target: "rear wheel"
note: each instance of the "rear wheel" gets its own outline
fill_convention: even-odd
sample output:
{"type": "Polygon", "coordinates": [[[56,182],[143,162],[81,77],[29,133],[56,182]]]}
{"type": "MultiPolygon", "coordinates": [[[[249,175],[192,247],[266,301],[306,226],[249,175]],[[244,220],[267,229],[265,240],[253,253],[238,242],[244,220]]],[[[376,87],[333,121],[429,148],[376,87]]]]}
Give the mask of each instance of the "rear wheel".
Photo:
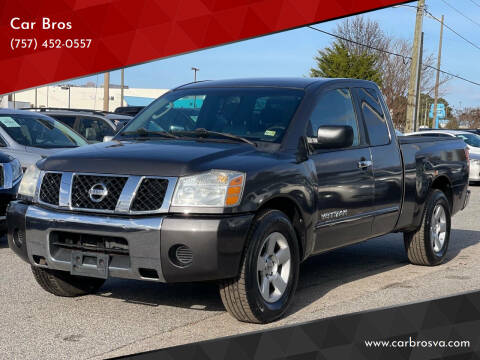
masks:
{"type": "Polygon", "coordinates": [[[42,268],[32,266],[32,271],[37,282],[43,289],[57,296],[66,297],[74,297],[89,294],[98,291],[105,281],[104,279],[72,275],[67,272],[42,268]]]}
{"type": "Polygon", "coordinates": [[[440,264],[445,259],[449,243],[450,237],[451,218],[448,200],[442,191],[435,189],[428,196],[423,217],[421,226],[417,231],[404,233],[404,242],[408,257],[412,264],[421,265],[432,266],[440,264]]]}
{"type": "Polygon", "coordinates": [[[236,278],[222,281],[220,285],[220,292],[222,300],[228,312],[240,321],[256,323],[265,323],[273,321],[282,316],[288,308],[297,286],[299,269],[299,248],[296,235],[291,222],[285,214],[277,210],[267,210],[256,217],[248,237],[246,250],[242,261],[240,275],[236,278]]]}

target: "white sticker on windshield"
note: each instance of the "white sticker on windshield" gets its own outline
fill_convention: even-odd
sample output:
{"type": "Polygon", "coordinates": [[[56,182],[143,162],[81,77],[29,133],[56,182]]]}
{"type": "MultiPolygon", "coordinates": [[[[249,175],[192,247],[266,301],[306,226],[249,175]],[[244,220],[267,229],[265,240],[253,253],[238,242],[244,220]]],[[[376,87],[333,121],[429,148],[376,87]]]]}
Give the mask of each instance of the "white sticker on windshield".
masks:
{"type": "Polygon", "coordinates": [[[272,130],[266,130],[264,134],[266,136],[274,136],[276,135],[276,131],[272,130]]]}
{"type": "Polygon", "coordinates": [[[1,117],[0,118],[0,122],[5,125],[5,126],[10,128],[15,127],[20,127],[20,125],[12,118],[7,116],[3,116],[1,117]]]}

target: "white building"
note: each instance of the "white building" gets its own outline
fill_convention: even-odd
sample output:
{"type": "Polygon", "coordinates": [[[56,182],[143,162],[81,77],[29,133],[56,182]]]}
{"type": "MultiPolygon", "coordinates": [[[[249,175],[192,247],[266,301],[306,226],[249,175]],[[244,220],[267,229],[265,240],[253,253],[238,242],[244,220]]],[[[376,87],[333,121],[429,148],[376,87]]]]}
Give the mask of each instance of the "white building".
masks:
{"type": "MultiPolygon", "coordinates": [[[[37,88],[36,103],[36,107],[46,107],[69,108],[103,110],[103,103],[104,91],[103,87],[64,86],[60,85],[51,85],[37,88]]],[[[169,90],[167,89],[124,88],[124,96],[130,96],[155,99],[169,90]]],[[[23,91],[16,92],[14,97],[16,108],[27,107],[29,103],[31,107],[35,107],[35,89],[31,89],[23,91]]],[[[120,88],[115,87],[109,89],[109,111],[113,111],[120,106],[120,88]]],[[[1,107],[7,107],[4,100],[1,107]]],[[[123,106],[128,105],[124,98],[123,106]]],[[[9,107],[13,107],[12,102],[9,107]]]]}

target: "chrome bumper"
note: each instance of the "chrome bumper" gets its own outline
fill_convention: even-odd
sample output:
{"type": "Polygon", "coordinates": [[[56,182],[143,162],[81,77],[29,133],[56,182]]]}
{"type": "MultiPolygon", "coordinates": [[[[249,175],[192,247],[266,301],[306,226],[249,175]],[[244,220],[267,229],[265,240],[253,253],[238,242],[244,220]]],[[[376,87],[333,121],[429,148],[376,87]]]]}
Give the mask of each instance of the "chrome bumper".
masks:
{"type": "MultiPolygon", "coordinates": [[[[72,254],[67,252],[53,253],[51,243],[51,232],[58,231],[124,238],[128,243],[128,255],[110,255],[110,260],[106,276],[135,279],[160,281],[165,282],[161,266],[160,249],[160,231],[164,217],[125,218],[68,213],[49,210],[35,206],[28,206],[25,216],[25,230],[26,246],[29,262],[35,266],[46,267],[53,269],[72,272],[72,254]],[[140,274],[139,269],[155,269],[159,278],[145,278],[140,274]],[[41,257],[45,259],[46,264],[38,261],[41,257]]],[[[86,274],[89,269],[92,265],[86,265],[86,274]]]]}

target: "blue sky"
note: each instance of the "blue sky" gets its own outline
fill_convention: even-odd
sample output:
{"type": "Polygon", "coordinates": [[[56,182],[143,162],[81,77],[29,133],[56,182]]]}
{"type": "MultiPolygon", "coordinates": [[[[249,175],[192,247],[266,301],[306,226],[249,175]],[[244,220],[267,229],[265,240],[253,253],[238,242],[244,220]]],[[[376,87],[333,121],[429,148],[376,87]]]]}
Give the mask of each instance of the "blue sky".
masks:
{"type": "MultiPolygon", "coordinates": [[[[313,58],[318,50],[328,46],[332,41],[331,37],[307,28],[301,28],[284,32],[178,56],[128,68],[125,71],[125,84],[131,87],[160,88],[171,88],[193,80],[192,65],[200,68],[198,79],[213,79],[267,76],[307,76],[314,63],[313,58]]],[[[480,50],[467,43],[448,30],[444,29],[442,60],[441,68],[452,73],[460,75],[480,83],[480,50]]],[[[412,40],[416,11],[411,8],[401,6],[374,11],[363,15],[379,22],[383,30],[396,37],[412,40]]],[[[462,35],[480,46],[480,26],[468,20],[449,7],[441,0],[427,0],[427,9],[438,18],[444,13],[446,23],[462,35]]],[[[472,85],[460,80],[452,79],[443,88],[444,96],[453,107],[480,106],[480,86],[472,85]]],[[[424,17],[424,52],[437,54],[440,23],[428,17],[424,17]]],[[[480,0],[444,0],[480,24],[480,0]]],[[[331,32],[341,20],[320,23],[317,27],[331,32]]],[[[120,84],[120,71],[111,72],[111,83],[120,84]]],[[[74,83],[82,84],[88,81],[97,81],[96,75],[91,77],[75,80],[74,83]]],[[[97,79],[99,84],[103,83],[103,78],[100,74],[97,79]]]]}

